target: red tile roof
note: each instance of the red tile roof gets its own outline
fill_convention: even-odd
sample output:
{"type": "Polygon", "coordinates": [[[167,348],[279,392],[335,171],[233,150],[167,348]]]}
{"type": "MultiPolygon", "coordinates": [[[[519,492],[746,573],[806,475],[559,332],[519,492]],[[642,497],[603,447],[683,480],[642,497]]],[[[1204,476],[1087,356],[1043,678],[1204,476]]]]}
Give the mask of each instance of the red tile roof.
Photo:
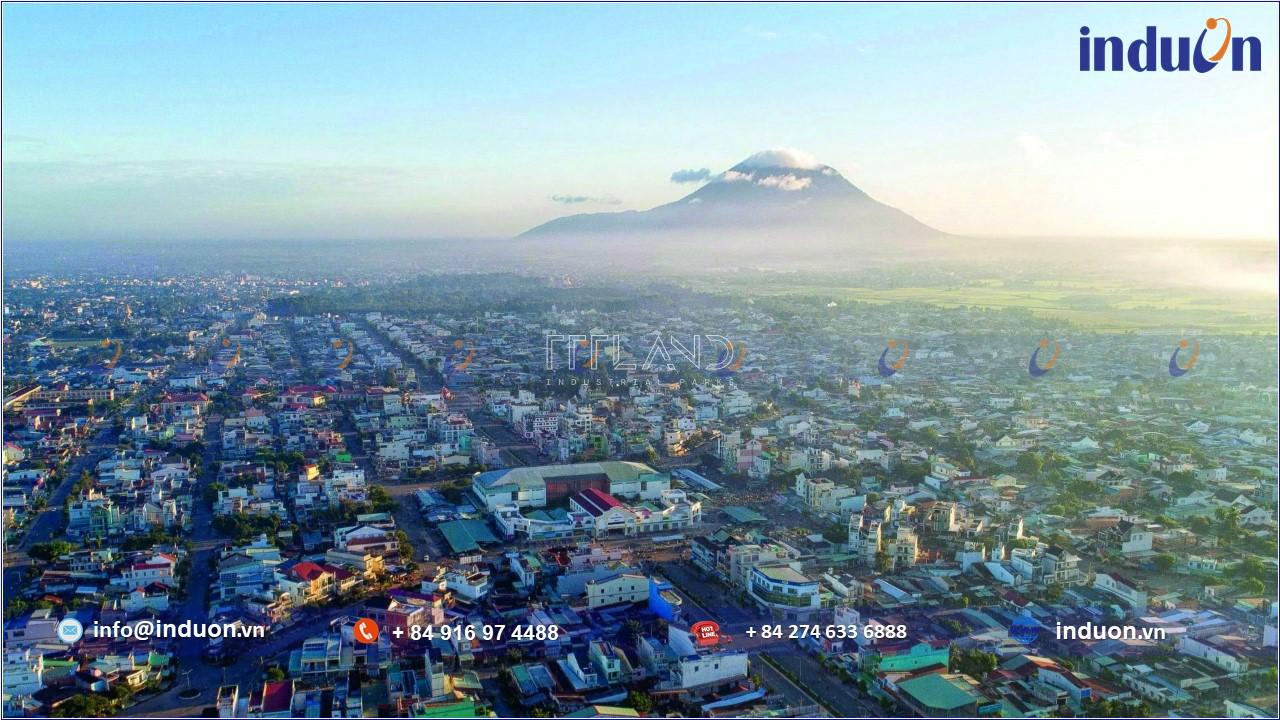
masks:
{"type": "Polygon", "coordinates": [[[594,488],[588,488],[572,497],[574,501],[593,516],[598,517],[614,508],[623,507],[622,503],[611,495],[601,490],[594,488]]]}
{"type": "Polygon", "coordinates": [[[327,572],[322,566],[313,562],[300,562],[292,568],[292,572],[295,577],[310,582],[315,580],[327,572]]]}
{"type": "Polygon", "coordinates": [[[276,713],[290,710],[293,693],[293,681],[283,680],[285,681],[268,682],[264,683],[262,694],[262,713],[276,713]]]}

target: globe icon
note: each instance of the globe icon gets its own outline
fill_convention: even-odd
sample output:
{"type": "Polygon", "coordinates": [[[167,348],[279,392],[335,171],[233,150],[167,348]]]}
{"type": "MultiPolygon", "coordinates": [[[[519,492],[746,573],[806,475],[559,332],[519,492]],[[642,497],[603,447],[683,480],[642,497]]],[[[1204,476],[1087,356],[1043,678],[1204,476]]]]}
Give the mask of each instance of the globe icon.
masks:
{"type": "Polygon", "coordinates": [[[1032,618],[1026,615],[1021,615],[1014,619],[1009,632],[1010,637],[1022,644],[1031,644],[1038,638],[1040,631],[1040,624],[1032,618]]]}

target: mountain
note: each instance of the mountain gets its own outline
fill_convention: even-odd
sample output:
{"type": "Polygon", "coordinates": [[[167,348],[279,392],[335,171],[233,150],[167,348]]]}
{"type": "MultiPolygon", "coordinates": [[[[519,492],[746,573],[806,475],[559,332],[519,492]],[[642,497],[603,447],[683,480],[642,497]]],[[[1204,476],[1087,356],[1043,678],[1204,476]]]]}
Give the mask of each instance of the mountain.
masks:
{"type": "Polygon", "coordinates": [[[520,238],[561,238],[579,247],[586,242],[598,248],[615,237],[662,246],[667,241],[678,243],[683,251],[712,249],[740,254],[786,256],[793,259],[829,256],[876,255],[940,238],[943,234],[899,210],[874,200],[832,168],[794,150],[767,150],[755,154],[726,171],[711,177],[702,187],[679,200],[644,211],[577,214],[556,219],[526,231],[520,238]]]}

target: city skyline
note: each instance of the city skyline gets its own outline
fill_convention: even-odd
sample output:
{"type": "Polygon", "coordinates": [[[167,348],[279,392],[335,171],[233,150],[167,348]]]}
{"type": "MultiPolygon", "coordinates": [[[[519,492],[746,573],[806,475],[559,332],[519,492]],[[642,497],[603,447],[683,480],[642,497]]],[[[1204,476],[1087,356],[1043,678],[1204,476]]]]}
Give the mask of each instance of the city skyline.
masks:
{"type": "Polygon", "coordinates": [[[754,153],[771,148],[795,148],[836,169],[871,196],[948,233],[978,236],[1067,236],[1276,240],[1276,8],[1211,3],[1203,6],[763,6],[533,7],[383,6],[7,6],[4,11],[4,232],[10,241],[506,237],[565,214],[645,209],[675,200],[754,153]],[[1165,35],[1196,35],[1207,13],[1232,19],[1237,33],[1260,38],[1263,70],[1252,73],[1080,73],[1075,65],[1079,26],[1128,39],[1154,24],[1165,35]]]}

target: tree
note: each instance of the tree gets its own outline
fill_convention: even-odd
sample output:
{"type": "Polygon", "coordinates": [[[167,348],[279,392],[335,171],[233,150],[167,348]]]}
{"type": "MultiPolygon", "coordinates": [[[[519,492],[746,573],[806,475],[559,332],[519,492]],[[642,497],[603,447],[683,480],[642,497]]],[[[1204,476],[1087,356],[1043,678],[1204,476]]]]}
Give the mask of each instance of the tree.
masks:
{"type": "Polygon", "coordinates": [[[269,682],[278,682],[284,680],[286,676],[285,672],[281,667],[273,665],[267,668],[265,674],[266,680],[269,682]]]}
{"type": "Polygon", "coordinates": [[[1044,461],[1041,455],[1035,452],[1024,452],[1019,455],[1016,461],[1016,468],[1019,473],[1033,477],[1038,477],[1042,471],[1044,466],[1044,461]]]}
{"type": "Polygon", "coordinates": [[[1168,481],[1170,486],[1177,495],[1187,495],[1203,487],[1203,483],[1197,480],[1193,472],[1187,471],[1180,471],[1169,474],[1168,481]]]}
{"type": "Polygon", "coordinates": [[[1118,700],[1102,700],[1104,701],[1086,702],[1084,708],[1086,715],[1090,717],[1125,718],[1138,718],[1149,717],[1149,707],[1143,702],[1131,704],[1118,700]]]}
{"type": "Polygon", "coordinates": [[[203,498],[206,503],[211,506],[216,503],[220,492],[228,489],[224,483],[216,481],[205,487],[203,494],[203,498]]]}
{"type": "Polygon", "coordinates": [[[653,703],[651,697],[645,692],[638,690],[634,690],[629,693],[629,698],[632,708],[641,713],[647,713],[651,711],[653,703]]]}
{"type": "Polygon", "coordinates": [[[884,573],[889,572],[893,566],[893,562],[891,557],[887,552],[880,551],[875,554],[875,568],[877,572],[884,573]]]}
{"type": "Polygon", "coordinates": [[[69,542],[61,540],[55,540],[45,543],[39,543],[32,546],[28,552],[29,556],[35,559],[49,562],[75,550],[76,546],[69,542]]]}
{"type": "Polygon", "coordinates": [[[213,524],[216,530],[223,535],[232,537],[239,544],[247,542],[257,536],[265,534],[269,538],[280,540],[276,537],[281,525],[280,519],[273,515],[269,516],[237,514],[217,515],[213,520],[213,524]]]}
{"type": "Polygon", "coordinates": [[[394,534],[397,540],[400,557],[406,561],[412,561],[414,554],[414,549],[410,541],[408,534],[402,529],[397,529],[394,534]]]}
{"type": "Polygon", "coordinates": [[[1202,516],[1197,516],[1190,519],[1188,524],[1188,528],[1194,535],[1201,536],[1208,534],[1212,527],[1211,521],[1202,516]]]}
{"type": "Polygon", "coordinates": [[[629,618],[624,624],[622,632],[625,639],[631,641],[641,637],[644,631],[643,624],[638,620],[634,618],[629,618]]]}
{"type": "Polygon", "coordinates": [[[834,544],[842,544],[848,542],[849,538],[847,525],[837,523],[828,526],[822,533],[824,539],[834,544]]]}
{"type": "Polygon", "coordinates": [[[981,681],[988,674],[996,669],[999,659],[995,654],[977,649],[959,649],[953,645],[950,655],[950,664],[952,671],[968,675],[981,681]]]}
{"type": "Polygon", "coordinates": [[[389,512],[397,507],[397,503],[390,495],[384,487],[376,485],[369,488],[368,498],[375,512],[389,512]]]}
{"type": "Polygon", "coordinates": [[[1231,572],[1238,577],[1265,580],[1267,577],[1267,570],[1263,563],[1255,556],[1246,556],[1241,561],[1231,572]]]}
{"type": "Polygon", "coordinates": [[[53,711],[54,717],[104,717],[114,714],[116,703],[102,695],[91,693],[74,694],[56,707],[53,711]]]}
{"type": "Polygon", "coordinates": [[[132,536],[123,541],[121,545],[122,550],[128,552],[151,549],[161,545],[178,544],[179,538],[175,535],[170,535],[163,526],[155,525],[150,528],[146,534],[132,536]]]}
{"type": "Polygon", "coordinates": [[[1218,525],[1216,529],[1216,534],[1220,537],[1227,539],[1233,538],[1238,534],[1240,517],[1239,510],[1234,507],[1220,507],[1215,510],[1215,515],[1218,521],[1218,525]]]}
{"type": "Polygon", "coordinates": [[[71,489],[70,495],[75,496],[79,495],[93,488],[96,484],[93,475],[87,470],[83,470],[78,479],[71,489]]]}
{"type": "Polygon", "coordinates": [[[1260,580],[1253,578],[1247,578],[1241,582],[1238,586],[1241,592],[1247,595],[1260,595],[1265,591],[1265,587],[1260,580]]]}
{"type": "Polygon", "coordinates": [[[1168,572],[1173,569],[1176,563],[1176,556],[1169,553],[1163,553],[1156,555],[1153,559],[1153,563],[1156,569],[1161,572],[1168,572]]]}

